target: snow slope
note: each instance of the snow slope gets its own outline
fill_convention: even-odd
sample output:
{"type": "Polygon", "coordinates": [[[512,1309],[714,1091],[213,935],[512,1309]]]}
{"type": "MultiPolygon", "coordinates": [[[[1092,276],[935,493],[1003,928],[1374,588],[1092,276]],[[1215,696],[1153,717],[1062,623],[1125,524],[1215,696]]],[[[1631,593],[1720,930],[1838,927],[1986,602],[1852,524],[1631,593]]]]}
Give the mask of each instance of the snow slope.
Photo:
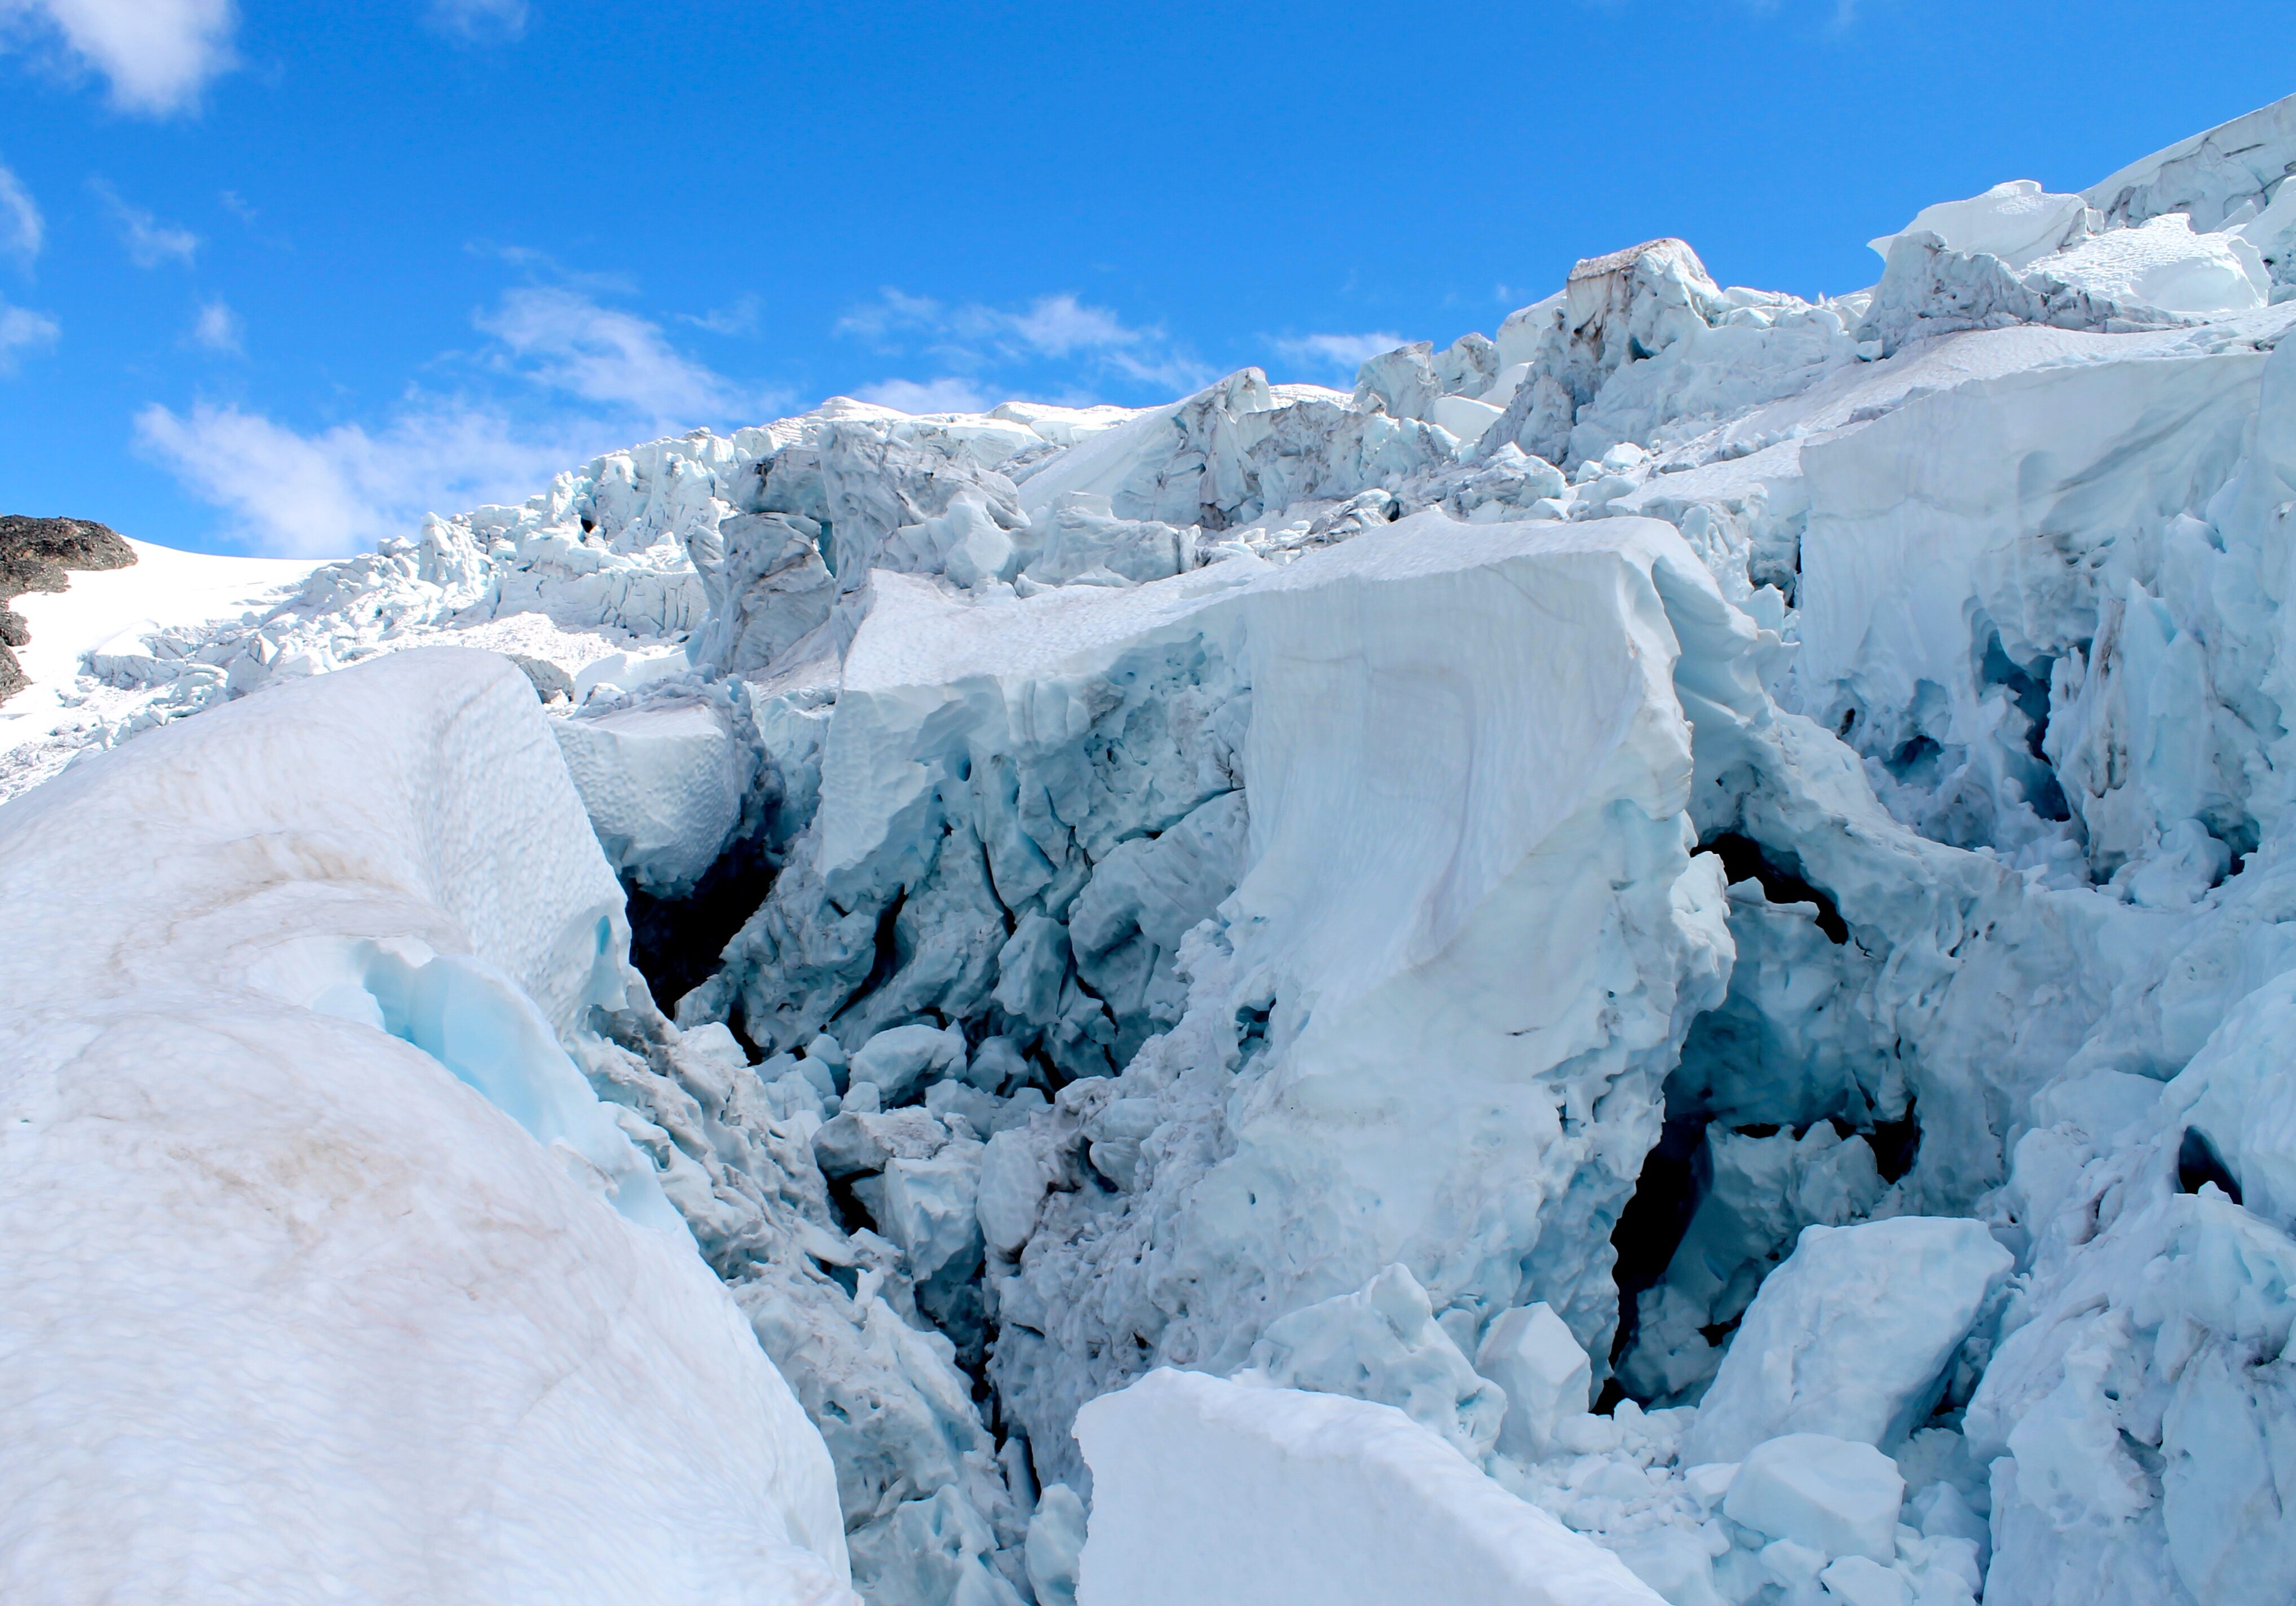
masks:
{"type": "Polygon", "coordinates": [[[30,641],[16,653],[30,684],[0,705],[0,799],[49,774],[79,745],[64,735],[83,725],[95,687],[81,685],[88,655],[113,645],[133,651],[144,638],[173,628],[203,629],[224,619],[268,609],[317,567],[306,561],[210,556],[129,540],[137,561],[125,569],[70,574],[67,591],[21,594],[10,604],[30,625],[30,641]],[[45,763],[24,749],[36,746],[62,748],[45,763]]]}

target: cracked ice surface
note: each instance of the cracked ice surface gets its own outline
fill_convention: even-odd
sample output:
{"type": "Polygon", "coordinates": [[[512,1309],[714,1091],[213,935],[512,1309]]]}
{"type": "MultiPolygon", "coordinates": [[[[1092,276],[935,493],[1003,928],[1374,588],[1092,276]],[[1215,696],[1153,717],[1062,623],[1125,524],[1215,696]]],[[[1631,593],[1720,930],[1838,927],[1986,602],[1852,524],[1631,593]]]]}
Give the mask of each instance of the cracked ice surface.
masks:
{"type": "MultiPolygon", "coordinates": [[[[873,1606],[1271,1597],[1266,1557],[1320,1601],[1398,1598],[1377,1567],[1407,1553],[1423,1594],[1514,1589],[1526,1555],[1603,1598],[1732,1606],[2284,1602],[2292,1590],[2296,1158],[2285,1054],[2296,956],[2287,558],[2296,494],[2296,100],[2193,137],[2075,195],[2019,180],[1928,208],[1877,246],[1876,285],[1819,301],[1717,283],[1679,239],[1598,254],[1495,331],[1374,356],[1349,394],[1241,373],[1168,406],[914,417],[840,399],[794,420],[610,453],[521,505],[445,517],[370,555],[289,575],[214,574],[209,603],[162,616],[121,569],[29,602],[36,675],[0,777],[14,791],[0,832],[162,797],[258,871],[286,850],[196,777],[152,790],[163,757],[217,742],[286,832],[359,804],[344,850],[280,863],[277,897],[325,910],[330,942],[218,1001],[211,975],[133,1017],[341,1037],[465,1101],[436,1159],[581,1208],[581,1255],[709,1309],[696,1250],[755,1337],[677,1361],[787,1383],[756,1423],[676,1403],[596,1405],[676,1421],[688,1466],[731,1466],[873,1606]],[[529,811],[504,820],[521,857],[458,851],[397,903],[340,892],[414,819],[444,830],[468,784],[401,744],[290,778],[300,710],[356,695],[427,708],[397,650],[444,641],[504,653],[481,696],[529,811]],[[607,938],[545,963],[516,922],[570,908],[607,938]],[[630,928],[663,997],[621,968],[630,928]],[[377,774],[397,813],[335,783],[377,774]]],[[[48,998],[86,941],[143,955],[94,862],[82,905],[32,900],[20,997],[48,998]]],[[[137,1161],[93,1140],[64,1196],[141,1209],[137,1161]]],[[[254,1284],[230,1236],[206,1233],[186,1310],[254,1284]]],[[[32,1202],[11,1248],[34,1276],[60,1218],[32,1202]]],[[[57,1054],[129,1012],[91,993],[57,1054]]],[[[310,1354],[365,1355],[319,1323],[310,1354]]]]}

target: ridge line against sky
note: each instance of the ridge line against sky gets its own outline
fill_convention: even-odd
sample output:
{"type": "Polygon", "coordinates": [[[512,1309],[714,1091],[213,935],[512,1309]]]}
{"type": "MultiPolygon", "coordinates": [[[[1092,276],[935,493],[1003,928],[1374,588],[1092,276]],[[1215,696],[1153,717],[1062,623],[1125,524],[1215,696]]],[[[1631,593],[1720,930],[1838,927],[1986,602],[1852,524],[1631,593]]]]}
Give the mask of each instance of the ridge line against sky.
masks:
{"type": "Polygon", "coordinates": [[[205,549],[337,554],[418,527],[423,512],[521,498],[599,451],[701,426],[729,430],[848,394],[913,411],[980,409],[1005,397],[1146,405],[1244,365],[1345,388],[1362,358],[1412,338],[1446,342],[1556,288],[1572,259],[1661,234],[1688,238],[1720,280],[1816,295],[1870,284],[1880,266],[1862,244],[1927,205],[2019,176],[2065,189],[2292,90],[2269,62],[2124,49],[2128,37],[2238,37],[2226,5],[1997,8],[1784,0],[1461,6],[1431,21],[1375,7],[1032,11],[704,4],[679,11],[537,0],[405,0],[344,16],[249,0],[0,0],[0,424],[21,512],[97,517],[138,537],[205,549]]]}

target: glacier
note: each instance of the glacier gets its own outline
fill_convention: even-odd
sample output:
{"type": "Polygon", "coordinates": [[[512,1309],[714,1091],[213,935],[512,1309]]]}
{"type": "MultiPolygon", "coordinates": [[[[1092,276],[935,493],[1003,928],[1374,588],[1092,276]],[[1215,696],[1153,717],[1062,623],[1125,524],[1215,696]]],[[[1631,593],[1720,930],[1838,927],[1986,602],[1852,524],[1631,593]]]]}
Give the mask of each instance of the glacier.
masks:
{"type": "Polygon", "coordinates": [[[758,428],[646,443],[334,563],[200,559],[135,542],[9,603],[20,682],[0,701],[0,873],[8,888],[1,1404],[0,1569],[14,1598],[317,1600],[354,1575],[378,1598],[866,1601],[870,1606],[1111,1606],[1133,1600],[1542,1600],[1749,1606],[2279,1602],[2296,1594],[2296,1086],[2275,1046],[2296,1028],[2296,801],[2288,562],[2296,486],[2296,97],[2158,152],[2077,194],[2021,178],[1932,205],[1877,240],[1871,289],[1816,299],[1717,283],[1686,241],[1597,253],[1495,329],[1373,356],[1349,392],[1241,372],[1169,404],[913,415],[844,398],[758,428]]]}

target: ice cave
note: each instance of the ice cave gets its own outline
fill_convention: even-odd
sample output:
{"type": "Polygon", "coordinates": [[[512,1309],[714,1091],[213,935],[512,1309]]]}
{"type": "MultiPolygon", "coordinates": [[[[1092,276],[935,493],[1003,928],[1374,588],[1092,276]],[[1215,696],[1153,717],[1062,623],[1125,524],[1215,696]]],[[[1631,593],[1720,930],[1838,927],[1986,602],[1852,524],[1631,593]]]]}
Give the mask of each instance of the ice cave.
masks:
{"type": "Polygon", "coordinates": [[[0,520],[0,1598],[19,1602],[396,1601],[865,1606],[2287,1606],[2295,1592],[2296,837],[2296,97],[2060,194],[2023,180],[1929,207],[1874,245],[1873,289],[1823,300],[1718,284],[1682,239],[1603,250],[1495,329],[1374,356],[1349,393],[1240,372],[1170,404],[914,414],[842,398],[759,427],[639,444],[341,561],[196,558],[66,517],[0,520]]]}

